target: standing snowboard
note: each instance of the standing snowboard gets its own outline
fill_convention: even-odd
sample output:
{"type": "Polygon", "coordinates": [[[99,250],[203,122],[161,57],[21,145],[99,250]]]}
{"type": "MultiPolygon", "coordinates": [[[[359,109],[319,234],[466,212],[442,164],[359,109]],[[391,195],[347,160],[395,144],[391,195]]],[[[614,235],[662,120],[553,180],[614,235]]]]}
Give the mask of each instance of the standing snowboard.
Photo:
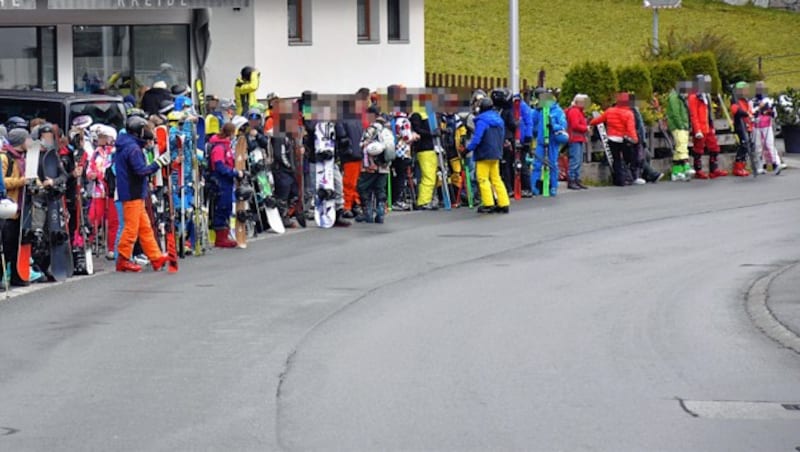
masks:
{"type": "MultiPolygon", "coordinates": [[[[20,239],[18,255],[16,264],[18,274],[23,281],[30,281],[31,268],[32,246],[30,238],[25,236],[31,233],[32,213],[32,207],[31,196],[26,183],[21,190],[23,190],[20,208],[21,216],[19,237],[20,239]]],[[[27,182],[38,178],[38,171],[41,148],[41,142],[35,139],[28,147],[25,158],[25,178],[27,182]]]]}
{"type": "MultiPolygon", "coordinates": [[[[247,232],[248,204],[247,200],[242,199],[237,195],[235,206],[235,235],[238,248],[247,248],[247,232]]],[[[245,172],[247,164],[247,140],[243,133],[242,127],[237,128],[235,147],[235,170],[245,172]]],[[[237,181],[237,192],[242,192],[247,181],[243,178],[237,181]]]]}
{"type": "Polygon", "coordinates": [[[322,228],[330,228],[334,225],[336,218],[334,180],[335,123],[320,121],[315,125],[315,149],[316,161],[315,165],[316,181],[315,204],[315,223],[322,228]]]}
{"type": "Polygon", "coordinates": [[[277,207],[277,202],[274,196],[270,179],[267,157],[266,151],[262,147],[258,147],[249,153],[250,165],[250,170],[255,181],[256,203],[259,221],[261,221],[261,211],[265,211],[267,222],[269,226],[275,233],[280,234],[285,233],[285,228],[279,211],[277,207]]]}
{"type": "Polygon", "coordinates": [[[56,150],[49,150],[43,157],[43,169],[44,177],[54,180],[61,178],[62,182],[48,188],[45,193],[47,205],[47,227],[48,236],[51,274],[56,281],[63,281],[70,276],[72,268],[72,255],[69,242],[69,235],[67,231],[63,196],[67,188],[63,180],[64,171],[56,150]]]}
{"type": "MultiPolygon", "coordinates": [[[[93,261],[93,255],[91,243],[88,238],[88,226],[83,205],[83,175],[79,175],[76,179],[76,192],[75,201],[77,218],[75,224],[77,224],[72,238],[74,270],[75,274],[82,275],[90,275],[94,274],[93,261]]],[[[76,150],[75,154],[76,162],[81,166],[85,166],[85,162],[92,152],[91,146],[88,142],[84,142],[83,148],[76,150]]]]}
{"type": "MultiPolygon", "coordinates": [[[[608,137],[606,128],[604,123],[600,123],[596,126],[604,150],[612,180],[613,181],[615,179],[614,174],[614,159],[608,141],[608,137]]],[[[599,112],[594,112],[592,116],[596,118],[600,116],[599,112]]]]}

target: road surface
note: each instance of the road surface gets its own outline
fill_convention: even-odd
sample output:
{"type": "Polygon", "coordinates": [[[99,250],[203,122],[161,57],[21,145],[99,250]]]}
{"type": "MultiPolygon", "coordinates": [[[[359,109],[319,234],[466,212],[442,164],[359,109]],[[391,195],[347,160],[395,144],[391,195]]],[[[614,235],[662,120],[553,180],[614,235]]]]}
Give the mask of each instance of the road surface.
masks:
{"type": "Polygon", "coordinates": [[[745,309],[745,295],[753,281],[800,258],[800,171],[787,171],[782,176],[593,190],[515,204],[510,215],[481,217],[468,210],[390,215],[387,224],[326,231],[314,229],[252,243],[248,250],[224,250],[210,257],[184,260],[179,274],[112,274],[38,291],[0,304],[0,450],[238,450],[621,450],[792,451],[800,445],[800,411],[790,409],[800,401],[800,356],[773,341],[754,326],[745,309]]]}

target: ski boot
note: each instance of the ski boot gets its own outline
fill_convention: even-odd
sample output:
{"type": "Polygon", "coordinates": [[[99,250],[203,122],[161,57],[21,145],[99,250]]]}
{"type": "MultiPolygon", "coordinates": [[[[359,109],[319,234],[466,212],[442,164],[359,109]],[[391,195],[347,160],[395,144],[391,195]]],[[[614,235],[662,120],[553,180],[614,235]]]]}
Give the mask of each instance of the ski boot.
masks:
{"type": "Polygon", "coordinates": [[[216,238],[214,246],[220,248],[234,248],[237,246],[237,242],[231,240],[229,236],[230,232],[230,228],[224,228],[216,231],[216,238]]]}
{"type": "Polygon", "coordinates": [[[734,163],[733,175],[737,177],[748,177],[750,174],[750,172],[746,170],[745,166],[745,162],[740,162],[738,161],[734,163]]]}
{"type": "Polygon", "coordinates": [[[341,209],[339,209],[336,213],[336,218],[334,223],[334,227],[347,227],[351,226],[351,222],[346,220],[344,214],[346,212],[341,209]]]}
{"type": "Polygon", "coordinates": [[[371,206],[366,206],[368,207],[364,208],[361,214],[355,218],[355,221],[359,223],[366,223],[371,224],[375,222],[375,215],[371,206]]]}
{"type": "Polygon", "coordinates": [[[384,218],[386,210],[386,206],[385,202],[378,202],[377,205],[376,209],[376,213],[374,221],[377,224],[383,224],[384,222],[384,218]]]}
{"type": "Polygon", "coordinates": [[[169,258],[168,255],[163,255],[150,262],[152,266],[154,272],[157,272],[161,270],[167,262],[169,258]]]}
{"type": "Polygon", "coordinates": [[[492,214],[496,212],[496,210],[495,206],[484,206],[482,205],[476,210],[478,214],[492,214]]]}
{"type": "Polygon", "coordinates": [[[130,272],[137,273],[142,271],[142,267],[121,256],[117,259],[116,268],[116,272],[130,272]]]}

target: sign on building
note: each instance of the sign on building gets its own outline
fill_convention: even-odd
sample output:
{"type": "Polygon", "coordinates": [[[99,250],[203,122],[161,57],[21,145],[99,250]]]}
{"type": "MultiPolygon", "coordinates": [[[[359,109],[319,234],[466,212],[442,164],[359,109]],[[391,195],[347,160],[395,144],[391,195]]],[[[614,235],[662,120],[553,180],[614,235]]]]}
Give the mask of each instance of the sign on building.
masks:
{"type": "Polygon", "coordinates": [[[221,7],[232,8],[240,8],[249,7],[249,0],[48,0],[48,9],[86,9],[90,10],[99,9],[122,9],[126,10],[135,9],[183,9],[206,8],[217,8],[221,7]]]}

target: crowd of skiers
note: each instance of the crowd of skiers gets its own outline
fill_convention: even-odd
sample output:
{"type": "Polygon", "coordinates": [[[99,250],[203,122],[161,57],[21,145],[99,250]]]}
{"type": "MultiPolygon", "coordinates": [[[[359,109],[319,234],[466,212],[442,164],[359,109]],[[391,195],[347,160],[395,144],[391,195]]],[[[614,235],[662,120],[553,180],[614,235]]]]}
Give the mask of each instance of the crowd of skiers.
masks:
{"type": "MultiPolygon", "coordinates": [[[[51,281],[77,273],[91,273],[91,256],[106,256],[122,272],[139,272],[147,264],[157,271],[174,263],[176,246],[181,256],[201,254],[211,247],[230,248],[243,244],[231,227],[237,224],[249,235],[304,226],[313,218],[321,226],[350,227],[350,221],[383,224],[387,211],[430,210],[468,206],[481,214],[508,213],[512,198],[558,195],[559,154],[564,146],[568,154],[567,189],[586,190],[580,173],[588,139],[596,126],[605,146],[616,186],[657,183],[664,175],[651,167],[645,148],[645,123],[631,93],[618,93],[615,105],[588,119],[589,96],[577,94],[565,111],[559,105],[554,91],[538,87],[528,99],[503,88],[473,92],[467,100],[448,94],[412,93],[396,84],[379,93],[364,88],[353,95],[328,98],[307,91],[297,98],[283,99],[271,94],[262,105],[255,97],[260,84],[260,71],[246,66],[236,81],[233,101],[203,95],[204,105],[194,105],[189,88],[156,82],[139,101],[127,97],[127,120],[123,131],[93,121],[89,116],[76,117],[66,132],[40,118],[11,118],[0,128],[2,172],[0,182],[4,266],[11,286],[24,286],[36,281],[51,281]],[[27,168],[33,148],[39,156],[36,171],[27,168]],[[245,161],[237,160],[237,148],[246,149],[245,161]],[[323,226],[325,214],[332,220],[323,226]]],[[[719,145],[715,136],[708,76],[699,76],[694,82],[683,82],[669,95],[665,118],[674,144],[672,181],[728,176],[718,165],[719,145]],[[709,155],[708,172],[703,169],[703,155],[709,155]],[[692,161],[687,146],[693,138],[692,161]]],[[[746,177],[745,161],[752,145],[765,154],[777,174],[783,166],[775,150],[771,122],[776,112],[759,88],[751,102],[744,97],[745,85],[738,85],[729,114],[740,143],[732,174],[746,177]]],[[[752,170],[764,171],[764,161],[757,162],[752,170]]]]}

